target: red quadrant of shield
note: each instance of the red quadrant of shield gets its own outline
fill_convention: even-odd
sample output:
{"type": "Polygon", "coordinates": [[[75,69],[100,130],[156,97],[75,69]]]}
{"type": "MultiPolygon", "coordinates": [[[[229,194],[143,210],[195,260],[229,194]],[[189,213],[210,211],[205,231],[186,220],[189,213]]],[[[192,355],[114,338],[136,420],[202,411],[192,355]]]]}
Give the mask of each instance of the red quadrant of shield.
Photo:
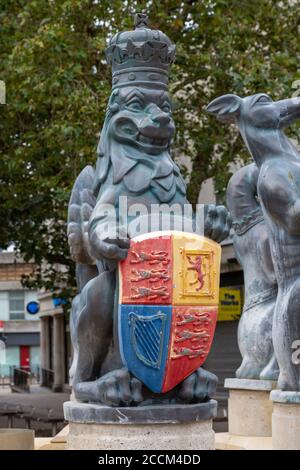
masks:
{"type": "Polygon", "coordinates": [[[131,245],[127,259],[120,263],[123,281],[122,286],[122,304],[149,304],[170,305],[172,302],[172,280],[173,266],[172,243],[172,237],[167,235],[158,237],[146,239],[141,242],[135,242],[131,245]]]}
{"type": "Polygon", "coordinates": [[[172,322],[170,343],[165,375],[162,392],[167,392],[176,386],[178,382],[183,380],[203,364],[206,359],[210,349],[214,334],[218,312],[218,308],[214,306],[173,306],[172,311],[172,322]]]}

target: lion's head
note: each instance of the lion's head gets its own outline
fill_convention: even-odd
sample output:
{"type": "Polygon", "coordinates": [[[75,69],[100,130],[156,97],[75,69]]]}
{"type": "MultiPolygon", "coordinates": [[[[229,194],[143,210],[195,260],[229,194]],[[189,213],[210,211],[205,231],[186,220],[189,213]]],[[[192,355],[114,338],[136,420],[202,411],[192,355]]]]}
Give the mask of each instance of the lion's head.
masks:
{"type": "Polygon", "coordinates": [[[169,93],[164,89],[152,87],[126,87],[114,89],[109,100],[106,117],[102,131],[98,148],[99,157],[98,161],[97,178],[98,187],[104,181],[108,173],[108,169],[112,166],[113,176],[113,182],[117,183],[137,165],[141,163],[144,167],[145,188],[153,178],[163,178],[169,176],[172,172],[178,173],[178,169],[170,157],[170,147],[175,131],[175,125],[173,119],[169,93]]]}
{"type": "Polygon", "coordinates": [[[109,128],[109,138],[115,138],[119,143],[133,146],[141,152],[152,155],[156,155],[168,149],[175,132],[175,125],[172,117],[171,104],[169,95],[166,90],[141,88],[128,87],[115,90],[112,94],[109,103],[109,109],[111,114],[109,128]]]}

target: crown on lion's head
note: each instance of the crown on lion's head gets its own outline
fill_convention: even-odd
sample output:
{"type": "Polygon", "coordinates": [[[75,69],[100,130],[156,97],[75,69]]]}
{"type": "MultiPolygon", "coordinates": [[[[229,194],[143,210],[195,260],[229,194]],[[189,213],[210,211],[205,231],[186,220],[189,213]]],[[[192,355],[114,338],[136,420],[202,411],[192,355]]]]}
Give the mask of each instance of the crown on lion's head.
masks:
{"type": "Polygon", "coordinates": [[[146,14],[138,13],[135,19],[135,29],[116,34],[111,40],[106,52],[107,61],[112,67],[112,85],[113,89],[121,87],[138,85],[147,87],[167,89],[169,68],[175,57],[175,46],[167,36],[162,32],[158,30],[153,30],[149,28],[149,21],[146,14]]]}

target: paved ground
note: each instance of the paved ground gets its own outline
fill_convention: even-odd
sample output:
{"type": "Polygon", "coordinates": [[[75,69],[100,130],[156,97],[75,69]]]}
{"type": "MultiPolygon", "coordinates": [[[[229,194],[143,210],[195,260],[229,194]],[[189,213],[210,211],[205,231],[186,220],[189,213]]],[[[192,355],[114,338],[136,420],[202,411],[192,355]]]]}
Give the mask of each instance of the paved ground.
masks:
{"type": "MultiPolygon", "coordinates": [[[[39,409],[43,409],[43,415],[45,412],[45,408],[52,409],[55,415],[59,415],[63,419],[63,403],[69,399],[69,394],[63,393],[53,393],[46,389],[37,386],[32,388],[32,393],[11,393],[9,387],[0,387],[0,408],[5,403],[25,406],[30,405],[36,408],[36,412],[39,409]]],[[[51,436],[51,424],[47,423],[41,423],[36,421],[32,421],[32,427],[36,432],[37,437],[51,436]]],[[[18,418],[13,418],[13,427],[18,428],[25,428],[25,421],[18,418]]],[[[8,417],[0,415],[0,429],[8,426],[8,417]]],[[[58,427],[59,431],[65,424],[61,423],[58,427]]]]}
{"type": "MultiPolygon", "coordinates": [[[[51,393],[48,389],[37,386],[31,387],[31,393],[11,393],[9,387],[0,386],[0,410],[3,403],[26,405],[31,405],[37,408],[50,408],[54,410],[55,415],[58,414],[63,418],[63,403],[69,400],[69,394],[63,393],[51,393]]],[[[41,423],[34,421],[32,423],[32,427],[36,432],[36,437],[42,437],[51,436],[51,424],[41,423]]],[[[218,421],[213,422],[213,427],[216,432],[227,432],[228,428],[228,424],[227,421],[218,421]]],[[[219,397],[216,397],[219,402],[219,409],[218,413],[219,419],[223,415],[222,408],[226,408],[227,402],[219,397]]],[[[13,426],[17,428],[25,428],[25,423],[23,419],[14,418],[13,422],[13,426]]],[[[8,418],[0,415],[0,429],[8,426],[8,418]]],[[[62,429],[65,424],[58,425],[58,431],[62,429]]]]}

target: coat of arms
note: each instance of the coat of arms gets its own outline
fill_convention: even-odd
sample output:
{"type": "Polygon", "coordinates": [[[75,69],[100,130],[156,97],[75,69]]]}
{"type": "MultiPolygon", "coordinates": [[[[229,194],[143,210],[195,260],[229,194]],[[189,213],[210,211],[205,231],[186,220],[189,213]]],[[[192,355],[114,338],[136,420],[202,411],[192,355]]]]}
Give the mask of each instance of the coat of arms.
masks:
{"type": "Polygon", "coordinates": [[[119,300],[119,329],[120,347],[124,363],[132,373],[154,392],[166,392],[172,389],[203,364],[209,352],[215,331],[218,309],[220,263],[221,249],[218,244],[205,237],[185,232],[171,231],[167,232],[156,232],[140,236],[132,239],[128,256],[125,261],[119,263],[119,279],[120,283],[119,300]]]}

